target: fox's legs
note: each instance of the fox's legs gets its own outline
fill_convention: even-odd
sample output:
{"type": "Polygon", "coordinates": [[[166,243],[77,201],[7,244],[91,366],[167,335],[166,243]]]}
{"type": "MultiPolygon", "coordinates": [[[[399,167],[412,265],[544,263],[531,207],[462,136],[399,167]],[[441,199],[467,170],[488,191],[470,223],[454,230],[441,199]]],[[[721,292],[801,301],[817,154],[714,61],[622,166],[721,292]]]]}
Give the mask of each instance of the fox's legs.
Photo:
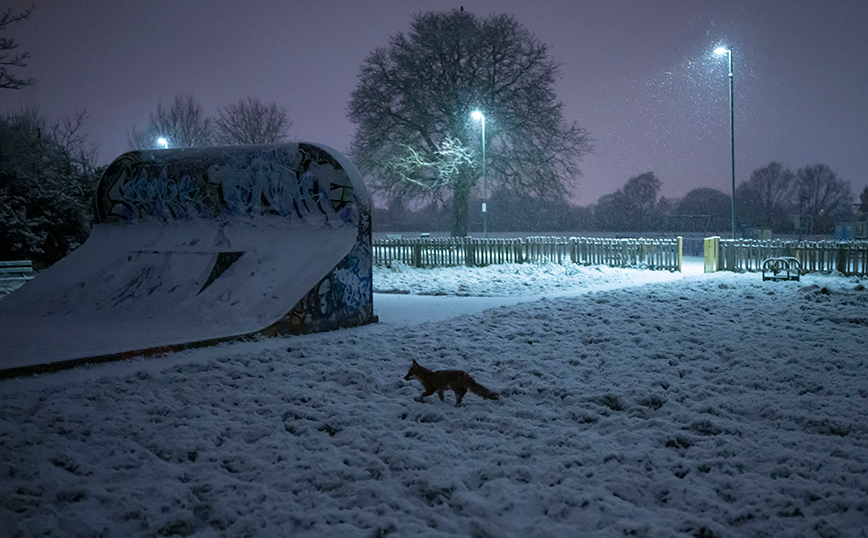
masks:
{"type": "MultiPolygon", "coordinates": [[[[418,399],[421,402],[427,396],[434,394],[435,390],[433,389],[431,390],[427,390],[420,395],[418,399]]],[[[442,390],[440,394],[442,400],[442,390]]]]}
{"type": "MultiPolygon", "coordinates": [[[[427,390],[421,394],[418,398],[418,402],[423,402],[425,397],[429,396],[437,392],[438,396],[440,397],[441,401],[445,401],[444,394],[444,390],[439,390],[434,389],[430,390],[427,390]]],[[[460,405],[463,398],[467,391],[466,387],[465,389],[453,389],[455,393],[456,397],[456,407],[460,405]]]]}

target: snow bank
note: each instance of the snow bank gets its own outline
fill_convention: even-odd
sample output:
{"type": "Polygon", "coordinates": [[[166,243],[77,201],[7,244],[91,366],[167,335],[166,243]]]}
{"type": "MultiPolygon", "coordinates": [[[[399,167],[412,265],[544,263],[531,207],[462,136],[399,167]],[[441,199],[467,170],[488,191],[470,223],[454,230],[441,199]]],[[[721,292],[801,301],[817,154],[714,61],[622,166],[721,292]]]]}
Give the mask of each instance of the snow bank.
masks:
{"type": "MultiPolygon", "coordinates": [[[[393,294],[442,295],[465,297],[546,296],[568,295],[590,289],[611,288],[640,283],[668,281],[681,278],[684,274],[661,271],[647,271],[638,269],[551,263],[533,264],[505,264],[471,268],[462,266],[419,270],[400,263],[395,263],[390,267],[378,267],[374,274],[374,292],[393,294]]],[[[694,271],[700,262],[690,258],[688,272],[694,271]]]]}
{"type": "MultiPolygon", "coordinates": [[[[853,278],[805,277],[802,282],[763,283],[757,274],[716,274],[512,304],[436,322],[393,321],[379,305],[382,324],[335,332],[235,344],[0,382],[0,523],[9,536],[151,536],[176,534],[192,536],[864,536],[868,531],[868,314],[868,295],[853,278]],[[496,403],[468,394],[461,409],[433,397],[419,403],[420,383],[402,381],[412,357],[431,368],[461,368],[502,396],[496,403]]],[[[423,290],[489,289],[490,274],[456,269],[448,284],[423,290]]],[[[460,301],[467,298],[388,295],[392,301],[460,301]]],[[[379,289],[410,289],[401,280],[374,275],[379,289]]]]}

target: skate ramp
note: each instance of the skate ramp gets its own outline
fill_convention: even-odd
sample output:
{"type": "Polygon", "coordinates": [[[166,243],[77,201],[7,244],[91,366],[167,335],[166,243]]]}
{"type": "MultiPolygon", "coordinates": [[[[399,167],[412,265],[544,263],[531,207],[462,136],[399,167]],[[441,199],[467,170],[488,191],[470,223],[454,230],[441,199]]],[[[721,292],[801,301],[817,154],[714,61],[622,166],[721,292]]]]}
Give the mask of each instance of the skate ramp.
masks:
{"type": "Polygon", "coordinates": [[[313,332],[374,322],[372,299],[370,201],[358,172],[345,157],[323,145],[301,143],[284,145],[131,152],[112,162],[99,183],[96,222],[85,244],[0,301],[0,375],[10,376],[205,344],[246,336],[313,332]]]}

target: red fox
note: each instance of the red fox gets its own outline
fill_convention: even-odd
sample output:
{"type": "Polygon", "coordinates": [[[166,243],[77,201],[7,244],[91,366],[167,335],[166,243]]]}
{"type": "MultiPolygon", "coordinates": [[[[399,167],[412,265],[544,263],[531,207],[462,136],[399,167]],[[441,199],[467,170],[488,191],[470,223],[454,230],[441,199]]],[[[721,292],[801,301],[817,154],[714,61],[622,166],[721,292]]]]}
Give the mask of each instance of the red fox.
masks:
{"type": "Polygon", "coordinates": [[[422,384],[425,390],[418,399],[422,401],[425,397],[437,392],[441,400],[444,401],[444,391],[448,389],[453,390],[456,396],[456,407],[460,406],[463,397],[468,390],[486,399],[498,400],[498,394],[477,383],[470,375],[463,371],[457,370],[446,370],[432,371],[422,367],[414,359],[408,373],[403,379],[407,380],[418,379],[422,384]]]}

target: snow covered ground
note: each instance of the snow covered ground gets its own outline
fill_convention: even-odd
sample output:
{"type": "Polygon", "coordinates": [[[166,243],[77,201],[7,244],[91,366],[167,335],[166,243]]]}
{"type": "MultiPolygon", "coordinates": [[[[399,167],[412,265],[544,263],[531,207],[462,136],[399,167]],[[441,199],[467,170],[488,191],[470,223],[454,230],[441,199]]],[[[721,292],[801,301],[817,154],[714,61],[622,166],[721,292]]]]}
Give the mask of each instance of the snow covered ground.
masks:
{"type": "Polygon", "coordinates": [[[229,344],[153,358],[0,381],[0,524],[4,536],[529,536],[868,537],[868,293],[865,279],[808,275],[799,282],[763,283],[759,274],[703,274],[694,262],[681,274],[547,265],[438,270],[376,269],[375,304],[381,323],[337,332],[229,344]],[[462,368],[502,396],[495,403],[468,393],[461,408],[433,397],[419,403],[420,382],[402,380],[413,357],[428,368],[462,368]]]}

